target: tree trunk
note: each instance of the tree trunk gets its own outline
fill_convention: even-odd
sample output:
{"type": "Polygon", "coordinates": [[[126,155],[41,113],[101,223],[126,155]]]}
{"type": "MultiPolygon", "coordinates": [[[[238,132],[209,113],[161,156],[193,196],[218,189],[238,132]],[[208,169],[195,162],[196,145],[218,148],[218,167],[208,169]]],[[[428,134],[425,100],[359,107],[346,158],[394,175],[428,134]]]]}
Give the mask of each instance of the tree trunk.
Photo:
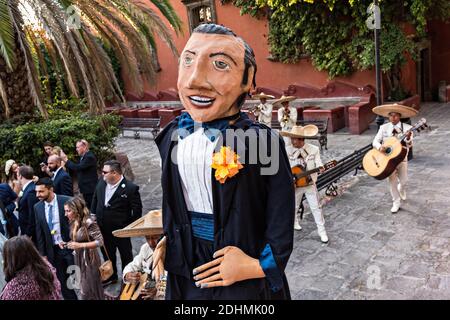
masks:
{"type": "Polygon", "coordinates": [[[9,108],[9,116],[7,116],[5,107],[1,98],[0,99],[0,119],[9,118],[21,114],[31,114],[35,109],[35,105],[30,90],[24,53],[20,49],[18,41],[16,39],[16,48],[15,53],[17,61],[12,72],[8,71],[5,60],[0,56],[0,78],[3,84],[7,99],[9,108]]]}

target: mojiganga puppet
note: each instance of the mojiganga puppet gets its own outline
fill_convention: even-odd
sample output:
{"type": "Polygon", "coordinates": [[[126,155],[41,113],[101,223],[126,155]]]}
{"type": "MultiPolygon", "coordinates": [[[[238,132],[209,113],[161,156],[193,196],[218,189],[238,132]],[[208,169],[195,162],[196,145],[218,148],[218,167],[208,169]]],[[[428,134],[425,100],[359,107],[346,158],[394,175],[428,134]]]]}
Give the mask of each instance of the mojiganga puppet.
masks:
{"type": "Polygon", "coordinates": [[[187,111],[164,128],[156,140],[162,160],[163,222],[165,236],[159,243],[155,251],[154,268],[156,278],[164,268],[168,271],[166,299],[291,299],[284,270],[293,248],[294,190],[290,168],[283,141],[280,137],[265,126],[251,120],[240,109],[254,84],[257,67],[253,51],[246,42],[224,26],[204,23],[195,29],[182,52],[179,65],[178,89],[181,102],[187,111]],[[270,165],[277,169],[264,172],[270,165]],[[263,161],[262,154],[268,155],[263,161]]]}

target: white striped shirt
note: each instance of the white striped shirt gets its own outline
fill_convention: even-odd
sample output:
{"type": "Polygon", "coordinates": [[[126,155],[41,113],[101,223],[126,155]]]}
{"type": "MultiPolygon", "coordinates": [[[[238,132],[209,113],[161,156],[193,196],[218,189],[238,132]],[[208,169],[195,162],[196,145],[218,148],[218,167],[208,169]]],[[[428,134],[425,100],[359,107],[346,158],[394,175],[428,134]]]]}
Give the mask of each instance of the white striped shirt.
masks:
{"type": "Polygon", "coordinates": [[[212,158],[218,139],[213,142],[204,134],[204,129],[200,128],[185,138],[178,141],[177,158],[178,168],[182,183],[182,187],[185,201],[188,210],[201,213],[213,214],[212,179],[212,158]]]}

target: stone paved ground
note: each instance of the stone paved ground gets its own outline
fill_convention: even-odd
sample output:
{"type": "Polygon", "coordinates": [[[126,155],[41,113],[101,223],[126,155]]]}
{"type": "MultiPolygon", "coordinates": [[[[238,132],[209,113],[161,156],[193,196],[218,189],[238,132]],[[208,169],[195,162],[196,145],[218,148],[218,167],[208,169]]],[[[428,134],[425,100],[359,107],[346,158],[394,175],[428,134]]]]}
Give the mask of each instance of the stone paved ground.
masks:
{"type": "MultiPolygon", "coordinates": [[[[386,181],[378,181],[361,172],[356,176],[349,175],[339,182],[339,196],[335,198],[323,197],[325,218],[330,241],[326,246],[320,243],[312,217],[307,210],[302,225],[304,230],[295,232],[294,248],[286,271],[293,299],[450,299],[450,198],[447,194],[450,189],[447,185],[450,178],[449,154],[450,140],[450,104],[429,103],[423,105],[420,117],[426,117],[432,128],[431,132],[423,133],[415,139],[414,160],[409,163],[408,199],[397,215],[390,214],[391,201],[386,181]]],[[[141,189],[145,212],[161,206],[161,196],[159,158],[156,146],[150,137],[143,133],[143,139],[135,140],[131,137],[117,139],[117,150],[127,153],[141,189]]],[[[350,135],[344,131],[329,136],[329,150],[322,153],[323,160],[338,159],[371,142],[376,130],[375,125],[360,136],[350,135]]],[[[134,251],[138,250],[143,239],[135,239],[133,243],[134,251]]]]}

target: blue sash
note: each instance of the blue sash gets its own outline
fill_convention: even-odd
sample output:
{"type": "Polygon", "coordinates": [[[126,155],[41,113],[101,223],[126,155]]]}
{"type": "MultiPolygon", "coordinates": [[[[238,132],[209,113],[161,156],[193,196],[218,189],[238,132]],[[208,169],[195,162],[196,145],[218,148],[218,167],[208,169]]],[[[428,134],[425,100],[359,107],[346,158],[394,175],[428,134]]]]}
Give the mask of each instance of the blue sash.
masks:
{"type": "Polygon", "coordinates": [[[214,241],[214,219],[213,214],[208,214],[189,211],[189,213],[191,220],[192,229],[194,237],[209,241],[214,241]]]}

